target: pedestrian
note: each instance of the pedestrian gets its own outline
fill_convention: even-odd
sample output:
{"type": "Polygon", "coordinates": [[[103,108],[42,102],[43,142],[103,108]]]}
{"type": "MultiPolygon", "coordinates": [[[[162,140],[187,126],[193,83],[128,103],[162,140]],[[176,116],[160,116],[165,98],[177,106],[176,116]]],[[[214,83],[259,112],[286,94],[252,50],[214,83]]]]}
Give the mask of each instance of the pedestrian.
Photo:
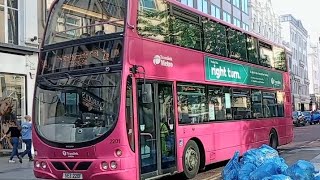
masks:
{"type": "Polygon", "coordinates": [[[15,161],[13,159],[14,156],[16,155],[19,160],[20,163],[22,163],[22,159],[19,155],[18,150],[19,141],[21,136],[21,133],[17,122],[15,118],[14,120],[11,120],[10,125],[11,125],[7,132],[5,134],[1,139],[1,140],[6,137],[10,134],[13,147],[11,155],[9,161],[9,163],[15,163],[15,161]]]}
{"type": "Polygon", "coordinates": [[[28,153],[29,161],[33,161],[33,158],[31,153],[32,141],[32,127],[31,116],[27,115],[24,117],[26,121],[21,124],[21,130],[22,140],[26,145],[26,150],[19,154],[22,159],[28,153]]]}

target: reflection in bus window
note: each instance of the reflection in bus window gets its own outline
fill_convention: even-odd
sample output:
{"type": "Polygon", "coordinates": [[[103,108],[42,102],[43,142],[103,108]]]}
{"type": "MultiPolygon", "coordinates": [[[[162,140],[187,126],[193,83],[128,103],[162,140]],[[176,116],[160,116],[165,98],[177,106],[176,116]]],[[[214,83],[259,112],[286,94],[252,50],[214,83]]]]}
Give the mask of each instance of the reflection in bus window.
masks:
{"type": "Polygon", "coordinates": [[[277,98],[276,96],[277,102],[278,109],[277,107],[278,114],[278,117],[284,117],[284,99],[285,93],[283,92],[278,91],[277,94],[277,98]]]}
{"type": "Polygon", "coordinates": [[[248,60],[249,62],[255,64],[259,64],[260,66],[259,60],[258,47],[259,49],[258,44],[258,40],[256,38],[249,36],[247,36],[247,40],[248,56],[248,60]]]}
{"type": "Polygon", "coordinates": [[[85,38],[102,35],[115,33],[124,31],[125,4],[125,0],[112,0],[104,1],[106,0],[96,1],[73,1],[65,0],[61,1],[55,5],[55,9],[60,9],[53,12],[49,17],[48,30],[52,33],[47,33],[45,40],[45,44],[52,44],[78,39],[85,38]]]}
{"type": "Polygon", "coordinates": [[[285,52],[283,48],[281,48],[274,46],[273,49],[275,61],[275,69],[285,71],[287,70],[286,59],[286,57],[285,52]]]}
{"type": "Polygon", "coordinates": [[[259,42],[260,54],[260,62],[259,64],[266,67],[274,67],[274,59],[273,55],[272,46],[268,44],[261,42],[259,42]]]}
{"type": "Polygon", "coordinates": [[[35,119],[37,119],[37,127],[41,135],[50,141],[62,143],[77,143],[90,141],[99,137],[110,131],[115,124],[118,114],[119,107],[120,79],[120,74],[116,73],[112,74],[85,75],[79,76],[71,76],[67,78],[62,77],[58,79],[54,78],[50,79],[39,78],[38,82],[39,86],[37,87],[35,100],[37,112],[35,119]]]}
{"type": "Polygon", "coordinates": [[[252,110],[253,118],[263,118],[264,116],[263,117],[262,102],[262,95],[261,91],[257,90],[252,90],[251,96],[252,110]]]}
{"type": "Polygon", "coordinates": [[[250,91],[247,90],[233,89],[232,98],[232,108],[233,116],[235,120],[242,119],[250,119],[251,117],[251,108],[250,95],[250,91]]]}
{"type": "Polygon", "coordinates": [[[229,57],[237,59],[244,61],[247,61],[247,54],[246,39],[246,35],[238,31],[230,29],[228,29],[228,33],[229,51],[229,57]]]}
{"type": "Polygon", "coordinates": [[[268,118],[269,117],[277,117],[278,115],[277,110],[276,97],[276,93],[270,92],[263,92],[263,107],[264,117],[268,118]]]}
{"type": "Polygon", "coordinates": [[[210,21],[205,21],[203,22],[204,40],[204,51],[210,53],[218,55],[227,56],[227,44],[226,27],[218,23],[210,21]]]}
{"type": "Polygon", "coordinates": [[[134,151],[135,148],[134,143],[134,129],[133,112],[133,102],[132,85],[132,80],[131,76],[128,76],[127,82],[126,99],[126,124],[128,139],[131,150],[134,151]]]}
{"type": "Polygon", "coordinates": [[[230,106],[231,103],[229,98],[230,88],[218,87],[213,86],[209,86],[208,90],[209,110],[209,121],[219,120],[223,120],[232,119],[232,116],[230,106]]]}
{"type": "Polygon", "coordinates": [[[208,109],[206,95],[205,90],[206,90],[205,86],[199,85],[190,85],[178,84],[178,107],[179,119],[179,123],[185,124],[194,123],[201,123],[207,121],[208,113],[208,109]]]}

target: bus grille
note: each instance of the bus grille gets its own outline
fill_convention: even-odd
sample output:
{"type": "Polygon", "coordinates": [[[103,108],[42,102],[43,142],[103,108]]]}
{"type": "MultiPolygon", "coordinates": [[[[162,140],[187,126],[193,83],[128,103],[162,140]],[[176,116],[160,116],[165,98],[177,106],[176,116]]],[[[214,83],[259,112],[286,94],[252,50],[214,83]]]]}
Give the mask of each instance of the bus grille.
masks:
{"type": "Polygon", "coordinates": [[[84,170],[88,170],[90,166],[93,163],[91,162],[79,162],[77,165],[77,162],[51,162],[55,169],[58,170],[78,170],[82,171],[84,170]]]}

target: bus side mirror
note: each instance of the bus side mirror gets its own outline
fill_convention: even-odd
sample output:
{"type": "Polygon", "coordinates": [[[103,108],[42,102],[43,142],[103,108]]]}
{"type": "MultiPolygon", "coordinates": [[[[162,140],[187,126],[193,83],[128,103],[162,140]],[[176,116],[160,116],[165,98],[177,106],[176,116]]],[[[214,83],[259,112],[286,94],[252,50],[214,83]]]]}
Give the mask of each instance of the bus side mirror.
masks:
{"type": "Polygon", "coordinates": [[[152,85],[150,84],[142,84],[142,102],[145,104],[151,103],[153,102],[152,95],[152,85]]]}

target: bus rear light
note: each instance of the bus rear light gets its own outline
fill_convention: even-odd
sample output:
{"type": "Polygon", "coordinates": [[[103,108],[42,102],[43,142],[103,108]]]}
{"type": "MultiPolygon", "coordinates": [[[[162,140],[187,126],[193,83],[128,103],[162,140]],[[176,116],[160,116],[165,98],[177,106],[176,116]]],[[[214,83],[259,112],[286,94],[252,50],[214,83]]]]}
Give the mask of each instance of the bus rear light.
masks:
{"type": "Polygon", "coordinates": [[[115,169],[117,168],[117,163],[115,161],[111,161],[110,166],[110,168],[114,170],[115,169]]]}
{"type": "Polygon", "coordinates": [[[47,168],[47,164],[45,162],[41,162],[41,166],[44,170],[45,169],[47,168]]]}
{"type": "Polygon", "coordinates": [[[116,154],[119,158],[122,154],[122,151],[119,149],[116,150],[116,154]]]}
{"type": "Polygon", "coordinates": [[[107,170],[108,168],[108,163],[107,162],[103,162],[101,163],[101,167],[103,170],[107,170]]]}
{"type": "Polygon", "coordinates": [[[38,161],[35,162],[35,167],[38,168],[40,168],[40,162],[38,161]]]}

